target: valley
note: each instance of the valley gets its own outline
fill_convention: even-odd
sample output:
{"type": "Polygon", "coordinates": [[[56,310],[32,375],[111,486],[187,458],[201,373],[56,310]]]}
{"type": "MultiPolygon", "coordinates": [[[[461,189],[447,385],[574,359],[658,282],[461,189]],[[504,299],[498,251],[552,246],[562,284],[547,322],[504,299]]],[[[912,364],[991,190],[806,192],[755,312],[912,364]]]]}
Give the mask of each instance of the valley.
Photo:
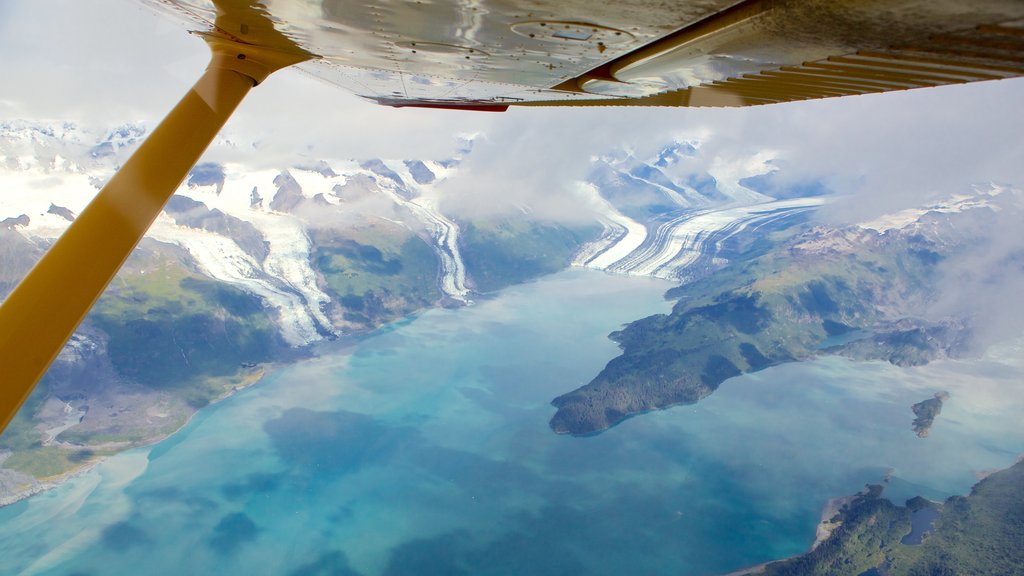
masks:
{"type": "MultiPolygon", "coordinates": [[[[625,305],[596,284],[667,281],[670,311],[627,322],[610,336],[621,352],[598,357],[590,374],[561,378],[562,368],[540,352],[543,340],[564,331],[604,355],[599,336],[562,325],[555,311],[513,332],[530,355],[513,361],[515,350],[494,339],[488,353],[517,367],[477,366],[481,381],[459,381],[466,358],[436,361],[457,343],[470,351],[487,327],[504,327],[501,304],[487,309],[471,339],[456,324],[440,329],[449,343],[422,336],[435,350],[389,381],[388,348],[354,355],[353,367],[371,363],[364,394],[380,394],[405,422],[426,422],[447,409],[453,438],[491,416],[530,415],[518,425],[545,437],[516,448],[522,452],[562,434],[593,437],[638,415],[706,399],[731,378],[827,356],[910,368],[974,355],[978,318],[938,308],[951,264],[970,257],[992,223],[1021,216],[1020,193],[994,185],[864,222],[825,225],[816,213],[832,201],[823,186],[772,196],[763,182],[779,169],[766,154],[727,164],[703,158],[699,141],[669,143],[648,159],[618,150],[593,160],[592,171],[569,191],[579,202],[571,224],[533,216],[527,208],[510,214],[468,215],[449,210],[446,183],[458,180],[469,146],[447,159],[319,159],[266,170],[229,162],[205,162],[196,167],[0,440],[0,503],[8,504],[52,488],[121,452],[159,442],[185,427],[202,409],[280,373],[300,382],[307,364],[321,371],[316,392],[338,402],[321,351],[359,344],[409,325],[401,320],[432,313],[476,312],[520,285],[575,267],[606,272],[602,282],[569,276],[537,289],[553,298],[572,300],[559,286],[587,287],[609,312],[625,305]],[[508,402],[491,401],[484,389],[498,383],[508,402]],[[430,363],[452,371],[436,378],[419,372],[430,363]],[[405,386],[402,397],[386,396],[391,386],[405,386]]],[[[71,124],[0,123],[0,269],[0,295],[6,294],[82,207],[146,128],[129,125],[96,135],[71,124]]],[[[348,446],[347,425],[361,435],[385,429],[372,418],[348,413],[302,409],[288,410],[249,435],[269,434],[300,468],[322,456],[302,447],[340,455],[339,471],[373,456],[348,446]],[[288,436],[308,420],[337,433],[338,445],[303,437],[294,446],[288,436]]],[[[869,492],[840,513],[843,524],[813,557],[767,567],[769,573],[798,573],[811,563],[856,556],[857,566],[879,566],[881,556],[859,552],[849,540],[864,531],[863,514],[892,514],[893,534],[902,530],[905,512],[869,492]]],[[[930,443],[929,428],[948,425],[937,395],[899,416],[900,425],[930,443]]],[[[414,448],[426,441],[398,423],[396,436],[381,436],[382,447],[403,434],[414,448]]],[[[914,555],[887,544],[885,562],[914,555]]],[[[533,301],[530,310],[540,316],[550,303],[533,301]]],[[[692,413],[677,411],[673,418],[683,423],[692,413]]],[[[636,310],[664,310],[647,301],[636,310]]],[[[152,450],[173,450],[175,439],[152,450]]]]}
{"type": "MultiPolygon", "coordinates": [[[[158,441],[180,428],[199,409],[257,381],[277,365],[312,356],[314,345],[341,337],[354,338],[433,306],[470,306],[473,295],[560,270],[594,228],[570,229],[553,223],[478,219],[459,222],[441,212],[436,184],[457,173],[458,158],[436,161],[337,160],[298,164],[281,170],[252,169],[234,164],[201,163],[193,170],[0,441],[0,501],[12,502],[118,451],[158,441]],[[461,225],[472,229],[469,242],[461,234],[461,225]]],[[[5,295],[81,209],[146,129],[128,124],[99,134],[74,125],[16,122],[0,123],[0,257],[4,263],[0,295],[5,295]]]]}

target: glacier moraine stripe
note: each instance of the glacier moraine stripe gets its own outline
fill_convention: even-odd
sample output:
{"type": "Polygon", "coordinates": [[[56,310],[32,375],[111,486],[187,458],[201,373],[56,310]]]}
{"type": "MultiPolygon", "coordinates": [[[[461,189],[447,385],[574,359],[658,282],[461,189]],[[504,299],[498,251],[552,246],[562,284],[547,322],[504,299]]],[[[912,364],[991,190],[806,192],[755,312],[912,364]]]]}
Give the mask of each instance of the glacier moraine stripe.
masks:
{"type": "Polygon", "coordinates": [[[596,187],[588,183],[582,183],[581,191],[607,232],[592,247],[588,244],[578,254],[573,264],[603,270],[622,259],[644,244],[647,238],[647,230],[644,225],[631,219],[617,210],[608,200],[601,196],[596,187]],[[607,233],[609,228],[618,228],[621,232],[615,235],[607,233]],[[581,256],[584,252],[594,255],[583,261],[581,256]]]}
{"type": "Polygon", "coordinates": [[[822,198],[799,198],[712,210],[686,211],[659,225],[653,234],[643,238],[642,242],[626,251],[620,249],[627,234],[615,235],[609,229],[616,224],[603,222],[606,232],[597,241],[581,248],[573,264],[622,274],[648,276],[674,280],[686,280],[697,265],[717,260],[725,242],[746,230],[755,230],[763,225],[813,209],[823,203],[822,198]],[[613,260],[609,255],[617,256],[613,260]]]}
{"type": "Polygon", "coordinates": [[[457,224],[446,217],[433,207],[432,202],[416,199],[407,199],[395,189],[391,182],[383,180],[379,182],[380,189],[386,193],[393,202],[410,210],[428,229],[434,241],[434,249],[440,261],[441,271],[439,283],[441,290],[450,298],[469,303],[469,291],[465,283],[465,270],[458,246],[459,229],[457,224]]]}

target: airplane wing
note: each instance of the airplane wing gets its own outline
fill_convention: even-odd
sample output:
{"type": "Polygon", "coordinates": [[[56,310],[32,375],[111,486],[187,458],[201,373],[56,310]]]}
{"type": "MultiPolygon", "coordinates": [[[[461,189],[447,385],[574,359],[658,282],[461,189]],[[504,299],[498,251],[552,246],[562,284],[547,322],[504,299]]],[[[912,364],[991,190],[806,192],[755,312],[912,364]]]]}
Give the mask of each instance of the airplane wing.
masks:
{"type": "Polygon", "coordinates": [[[204,31],[223,35],[237,42],[308,52],[316,58],[298,66],[306,72],[363,97],[390,106],[419,106],[501,110],[510,105],[552,106],[743,106],[852,95],[1006,78],[1024,74],[1024,2],[1017,0],[723,0],[593,2],[586,0],[380,0],[365,3],[340,0],[144,0],[204,31]]]}

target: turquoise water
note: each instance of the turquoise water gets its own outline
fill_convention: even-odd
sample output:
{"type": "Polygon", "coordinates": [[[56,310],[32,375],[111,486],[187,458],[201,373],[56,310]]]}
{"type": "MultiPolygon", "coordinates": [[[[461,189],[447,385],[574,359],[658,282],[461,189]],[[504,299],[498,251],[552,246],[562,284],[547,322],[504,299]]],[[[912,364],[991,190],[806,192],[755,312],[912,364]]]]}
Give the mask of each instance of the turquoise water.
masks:
{"type": "Polygon", "coordinates": [[[416,574],[712,574],[798,553],[810,546],[822,503],[829,497],[852,493],[893,469],[888,494],[899,499],[919,493],[935,499],[969,490],[976,471],[1008,466],[1024,448],[1024,433],[1015,419],[1021,408],[1019,349],[1005,348],[980,361],[939,363],[913,371],[833,358],[779,367],[731,380],[705,402],[636,417],[603,434],[585,438],[556,436],[547,428],[551,399],[590,380],[618,350],[605,335],[630,320],[670,308],[660,297],[668,285],[659,281],[611,276],[591,271],[572,271],[508,290],[466,309],[430,311],[347,348],[325,348],[320,359],[281,369],[259,385],[200,413],[184,430],[157,446],[123,453],[57,489],[0,511],[0,574],[416,574]],[[910,406],[943,388],[952,394],[926,440],[913,435],[910,406]]]}

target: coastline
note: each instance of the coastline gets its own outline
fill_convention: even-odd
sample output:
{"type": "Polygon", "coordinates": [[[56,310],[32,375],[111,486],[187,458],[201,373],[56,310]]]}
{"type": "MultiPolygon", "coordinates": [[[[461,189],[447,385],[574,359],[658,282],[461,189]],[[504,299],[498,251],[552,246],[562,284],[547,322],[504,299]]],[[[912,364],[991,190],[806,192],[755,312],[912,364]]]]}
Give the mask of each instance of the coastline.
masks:
{"type": "Polygon", "coordinates": [[[89,461],[78,467],[58,475],[42,479],[36,479],[34,484],[28,484],[24,490],[7,496],[0,496],[0,508],[5,507],[58,487],[70,480],[88,472],[97,465],[103,462],[108,456],[101,456],[89,461]]]}
{"type": "MultiPolygon", "coordinates": [[[[188,426],[196,415],[207,408],[220,403],[242,391],[256,385],[281,367],[282,363],[273,362],[260,365],[250,373],[242,375],[240,383],[236,384],[202,408],[197,409],[187,416],[179,427],[168,433],[152,437],[136,443],[121,443],[117,446],[88,446],[83,448],[115,450],[114,452],[95,457],[74,468],[53,476],[42,478],[35,478],[23,485],[23,489],[6,495],[0,495],[0,508],[8,506],[58,487],[75,478],[87,473],[110,457],[130,449],[154,445],[173,436],[188,426]]],[[[32,478],[26,474],[24,476],[32,478]]]]}
{"type": "Polygon", "coordinates": [[[819,522],[817,526],[815,539],[808,551],[803,553],[758,564],[727,573],[721,576],[749,576],[763,573],[769,564],[794,559],[813,551],[830,537],[833,531],[842,524],[830,522],[839,511],[855,499],[858,494],[829,498],[822,507],[819,522]]]}
{"type": "Polygon", "coordinates": [[[13,486],[10,493],[5,493],[3,469],[0,469],[0,509],[56,488],[77,477],[87,473],[110,457],[130,449],[154,445],[173,436],[188,426],[196,415],[207,408],[220,403],[240,392],[257,384],[282,367],[306,359],[318,357],[322,348],[328,346],[334,351],[351,351],[363,340],[385,331],[392,330],[403,323],[411,321],[423,313],[434,308],[431,306],[418,309],[368,330],[342,335],[335,339],[314,343],[306,347],[304,357],[285,362],[271,362],[259,363],[253,373],[241,375],[241,382],[229,388],[222,394],[203,407],[195,410],[185,418],[180,426],[172,431],[137,442],[120,442],[84,447],[89,449],[110,450],[110,453],[97,456],[75,467],[54,476],[39,478],[14,470],[9,470],[14,478],[25,477],[24,483],[13,486]]]}
{"type": "MultiPolygon", "coordinates": [[[[259,363],[253,373],[241,375],[241,382],[229,388],[222,394],[203,407],[195,410],[185,418],[180,426],[173,431],[133,443],[123,442],[83,447],[91,449],[108,450],[113,452],[97,456],[71,469],[50,477],[36,478],[15,470],[10,470],[15,477],[22,476],[27,479],[23,484],[16,485],[10,493],[4,494],[3,478],[0,474],[0,509],[56,488],[77,477],[87,473],[107,459],[127,450],[158,444],[183,430],[201,411],[227,400],[242,391],[256,385],[281,368],[296,362],[320,356],[320,350],[327,345],[335,352],[354,350],[361,340],[371,337],[383,331],[393,330],[402,323],[411,321],[432,307],[424,307],[411,313],[382,324],[370,330],[342,335],[336,339],[315,343],[306,348],[308,355],[286,362],[271,362],[259,363]]],[[[1,465],[4,458],[0,458],[1,465]]]]}
{"type": "Polygon", "coordinates": [[[862,493],[857,494],[830,498],[823,507],[818,525],[816,529],[816,538],[809,551],[813,551],[821,544],[826,541],[841,524],[841,522],[837,522],[833,523],[832,520],[842,509],[853,501],[856,497],[862,493]]]}
{"type": "MultiPolygon", "coordinates": [[[[153,445],[172,437],[186,427],[199,412],[231,397],[237,393],[258,383],[281,367],[306,359],[318,357],[325,347],[334,353],[353,351],[362,340],[392,330],[415,319],[425,312],[445,307],[439,304],[421,307],[368,329],[348,333],[300,347],[304,351],[302,357],[283,362],[258,363],[258,370],[252,374],[242,376],[242,383],[234,385],[207,405],[197,409],[187,416],[179,427],[172,431],[136,442],[116,442],[93,446],[74,446],[78,448],[105,450],[111,452],[96,456],[77,466],[53,476],[37,478],[17,470],[0,468],[0,509],[58,487],[75,478],[88,472],[108,458],[130,449],[153,445]]],[[[567,268],[551,273],[546,273],[487,292],[473,294],[480,299],[487,299],[503,289],[529,282],[535,282],[544,277],[571,269],[567,268]]],[[[11,454],[0,453],[0,464],[11,454]]]]}
{"type": "MultiPolygon", "coordinates": [[[[727,573],[720,576],[746,576],[763,574],[766,568],[770,564],[796,559],[812,552],[832,535],[833,531],[841,526],[841,522],[831,523],[832,518],[846,506],[851,503],[859,496],[866,494],[866,490],[852,495],[829,498],[822,509],[815,540],[807,552],[758,564],[727,573]]],[[[993,474],[1005,471],[1018,464],[1024,462],[1024,452],[1015,458],[1013,463],[1004,468],[990,469],[975,471],[975,478],[980,482],[993,474]]],[[[891,469],[882,480],[888,484],[891,477],[892,471],[891,469]]],[[[928,501],[941,506],[944,502],[928,499],[928,501]]],[[[969,493],[973,493],[973,487],[969,493]]]]}

